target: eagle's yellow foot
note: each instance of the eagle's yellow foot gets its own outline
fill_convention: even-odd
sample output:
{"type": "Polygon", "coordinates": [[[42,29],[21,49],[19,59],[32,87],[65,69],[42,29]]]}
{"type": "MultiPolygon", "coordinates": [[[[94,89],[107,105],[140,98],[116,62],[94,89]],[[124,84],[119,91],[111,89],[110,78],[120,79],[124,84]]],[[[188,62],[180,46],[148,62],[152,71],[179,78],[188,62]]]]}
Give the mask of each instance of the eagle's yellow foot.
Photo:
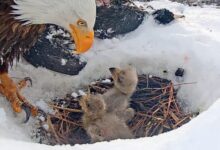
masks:
{"type": "Polygon", "coordinates": [[[26,112],[26,118],[25,123],[28,121],[31,115],[33,116],[37,116],[38,112],[38,109],[29,103],[25,98],[25,97],[20,94],[20,90],[26,87],[28,81],[30,81],[30,83],[32,83],[30,78],[25,78],[16,85],[13,81],[9,76],[8,73],[3,72],[5,73],[0,73],[0,94],[1,94],[6,97],[6,99],[10,102],[12,107],[14,111],[14,112],[19,113],[23,110],[22,109],[26,112]]]}

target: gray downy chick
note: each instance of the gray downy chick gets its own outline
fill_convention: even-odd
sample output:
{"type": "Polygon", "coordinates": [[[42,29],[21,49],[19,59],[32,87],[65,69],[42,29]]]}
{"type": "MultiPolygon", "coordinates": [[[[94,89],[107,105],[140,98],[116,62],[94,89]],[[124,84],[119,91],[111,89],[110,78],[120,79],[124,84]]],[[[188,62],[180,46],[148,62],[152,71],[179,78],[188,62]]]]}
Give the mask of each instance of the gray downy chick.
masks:
{"type": "Polygon", "coordinates": [[[91,95],[86,98],[82,99],[80,102],[80,104],[84,113],[83,118],[82,116],[83,125],[88,134],[91,138],[91,143],[102,141],[107,141],[117,139],[129,139],[134,137],[126,124],[126,123],[114,114],[110,113],[106,113],[106,105],[102,95],[98,94],[99,95],[91,95]]]}
{"type": "Polygon", "coordinates": [[[124,120],[127,121],[131,119],[134,115],[134,110],[131,108],[129,108],[130,100],[130,98],[134,92],[136,88],[138,82],[138,78],[137,74],[136,69],[130,66],[124,69],[115,68],[111,68],[109,69],[112,75],[112,76],[114,83],[114,87],[105,93],[103,96],[106,103],[106,108],[108,113],[115,113],[119,118],[124,120]]]}

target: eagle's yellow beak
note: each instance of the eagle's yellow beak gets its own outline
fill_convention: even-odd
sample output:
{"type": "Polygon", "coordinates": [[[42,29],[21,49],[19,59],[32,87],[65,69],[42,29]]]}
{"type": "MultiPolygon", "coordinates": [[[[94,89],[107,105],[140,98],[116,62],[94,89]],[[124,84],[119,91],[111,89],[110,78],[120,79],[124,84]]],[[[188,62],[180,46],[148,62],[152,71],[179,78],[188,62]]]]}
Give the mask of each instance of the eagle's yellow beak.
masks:
{"type": "Polygon", "coordinates": [[[73,52],[76,54],[80,54],[85,52],[89,50],[89,47],[90,49],[92,45],[94,40],[94,31],[89,31],[81,29],[78,27],[74,25],[70,24],[70,27],[72,31],[71,34],[74,40],[76,47],[76,51],[73,52]]]}

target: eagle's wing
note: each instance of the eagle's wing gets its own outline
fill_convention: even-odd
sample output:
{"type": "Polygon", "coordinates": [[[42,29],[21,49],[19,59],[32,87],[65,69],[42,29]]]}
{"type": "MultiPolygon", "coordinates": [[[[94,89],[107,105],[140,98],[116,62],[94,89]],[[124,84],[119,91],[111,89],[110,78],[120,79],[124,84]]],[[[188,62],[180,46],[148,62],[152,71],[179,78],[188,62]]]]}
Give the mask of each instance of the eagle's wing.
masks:
{"type": "Polygon", "coordinates": [[[45,29],[45,25],[24,25],[24,22],[17,20],[14,19],[14,15],[11,14],[12,9],[11,5],[15,4],[13,0],[0,0],[0,58],[3,62],[0,61],[0,65],[4,63],[9,64],[9,62],[12,66],[13,61],[15,58],[19,59],[20,55],[31,48],[35,43],[37,40],[39,36],[45,29]]]}

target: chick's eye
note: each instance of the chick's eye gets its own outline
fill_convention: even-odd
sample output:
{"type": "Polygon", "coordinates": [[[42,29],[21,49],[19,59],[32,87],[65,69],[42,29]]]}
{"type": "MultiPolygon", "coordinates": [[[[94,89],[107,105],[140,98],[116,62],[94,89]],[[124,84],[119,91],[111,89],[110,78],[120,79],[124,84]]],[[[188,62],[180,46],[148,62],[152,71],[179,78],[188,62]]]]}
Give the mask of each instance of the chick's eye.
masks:
{"type": "Polygon", "coordinates": [[[121,74],[124,75],[127,73],[125,71],[121,71],[121,74]]]}
{"type": "Polygon", "coordinates": [[[86,22],[83,20],[78,20],[77,23],[78,26],[87,26],[86,22]]]}

